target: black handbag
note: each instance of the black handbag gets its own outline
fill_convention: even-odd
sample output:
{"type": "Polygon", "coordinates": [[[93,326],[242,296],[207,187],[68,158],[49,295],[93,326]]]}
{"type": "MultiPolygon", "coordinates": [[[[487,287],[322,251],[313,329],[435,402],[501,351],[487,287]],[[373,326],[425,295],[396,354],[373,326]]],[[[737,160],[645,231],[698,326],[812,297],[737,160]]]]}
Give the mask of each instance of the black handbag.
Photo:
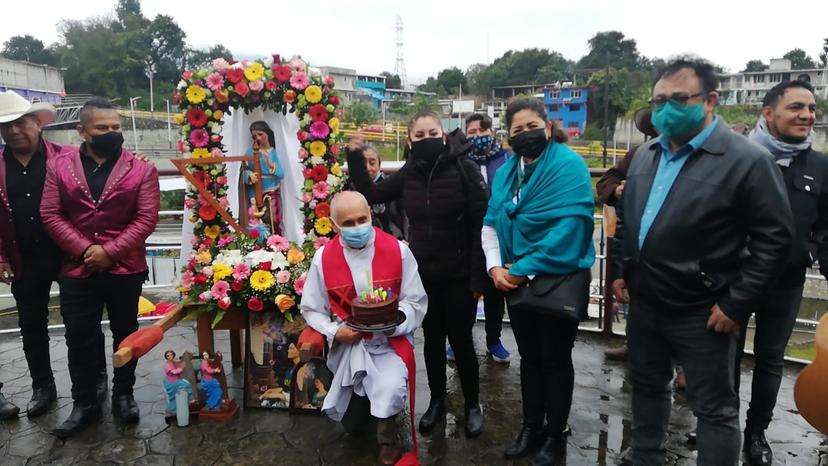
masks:
{"type": "Polygon", "coordinates": [[[506,300],[510,310],[529,311],[550,315],[572,321],[580,321],[588,319],[588,309],[591,279],[591,269],[584,269],[572,274],[566,275],[552,275],[538,276],[515,289],[506,293],[506,300]]]}

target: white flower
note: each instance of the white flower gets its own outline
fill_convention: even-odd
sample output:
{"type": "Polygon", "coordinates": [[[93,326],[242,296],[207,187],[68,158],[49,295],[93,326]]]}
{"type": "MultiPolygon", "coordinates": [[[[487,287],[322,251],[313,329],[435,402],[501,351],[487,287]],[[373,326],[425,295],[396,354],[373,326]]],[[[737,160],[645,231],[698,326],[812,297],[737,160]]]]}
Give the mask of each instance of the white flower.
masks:
{"type": "Polygon", "coordinates": [[[231,250],[225,250],[216,256],[215,262],[221,262],[225,263],[233,268],[244,260],[239,249],[233,249],[231,250]]]}
{"type": "Polygon", "coordinates": [[[280,270],[284,270],[288,268],[290,264],[287,260],[285,255],[281,252],[276,252],[272,253],[272,267],[280,270]]]}
{"type": "Polygon", "coordinates": [[[310,159],[311,165],[319,165],[324,163],[324,162],[323,158],[314,156],[310,157],[310,159]]]}
{"type": "Polygon", "coordinates": [[[265,68],[270,68],[273,63],[273,59],[272,56],[270,57],[265,57],[262,61],[263,64],[265,68]]]}
{"type": "Polygon", "coordinates": [[[328,185],[332,188],[339,186],[341,179],[335,175],[331,174],[329,174],[326,181],[328,185]]]}
{"type": "Polygon", "coordinates": [[[264,250],[259,250],[253,251],[249,253],[245,256],[245,260],[252,266],[257,266],[262,263],[265,262],[273,261],[273,253],[263,249],[264,250]]]}
{"type": "Polygon", "coordinates": [[[187,80],[181,79],[176,87],[186,89],[188,86],[187,80]]]}

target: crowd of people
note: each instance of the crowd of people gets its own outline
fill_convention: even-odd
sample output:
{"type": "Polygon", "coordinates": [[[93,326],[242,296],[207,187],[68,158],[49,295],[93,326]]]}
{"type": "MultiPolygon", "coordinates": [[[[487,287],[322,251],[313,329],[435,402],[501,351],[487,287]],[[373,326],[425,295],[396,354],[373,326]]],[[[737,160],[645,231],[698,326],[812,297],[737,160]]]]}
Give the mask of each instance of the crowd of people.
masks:
{"type": "MultiPolygon", "coordinates": [[[[505,308],[518,349],[523,417],[514,441],[503,453],[508,459],[530,456],[533,465],[564,465],[574,384],[572,353],[579,321],[585,318],[594,250],[594,194],[588,169],[537,99],[518,98],[505,109],[508,150],[493,135],[490,117],[477,113],[466,118],[465,131],[446,132],[437,113],[422,111],[409,120],[405,166],[390,175],[383,174],[378,150],[356,137],[348,143],[349,189],[334,197],[330,210],[337,238],[316,251],[300,306],[305,321],[330,344],[328,364],[335,376],[322,410],[353,434],[362,431],[371,417],[376,418],[381,463],[392,464],[401,457],[395,419],[412,396],[413,332],[422,326],[429,401],[417,423],[421,435],[430,435],[447,414],[447,360],[454,360],[464,401],[461,417],[467,438],[479,437],[484,429],[477,358],[472,333],[480,298],[484,304],[487,354],[500,363],[512,358],[500,339],[505,308]],[[404,323],[370,338],[346,325],[351,299],[378,283],[397,291],[404,323]]],[[[812,149],[816,104],[812,86],[802,81],[784,81],[765,95],[760,120],[748,135],[733,130],[717,116],[717,79],[713,67],[701,59],[676,59],[655,76],[649,108],[636,115],[637,124],[650,139],[634,149],[597,184],[599,199],[617,209],[612,288],[616,300],[629,305],[626,347],[610,355],[628,359],[632,388],[632,449],[624,461],[633,465],[663,465],[671,404],[670,383],[681,365],[690,407],[697,418],[698,465],[736,465],[742,450],[751,465],[771,465],[773,453],[764,434],[771,422],[782,373],[784,350],[796,319],[807,268],[817,261],[828,276],[828,158],[812,149]],[[745,429],[739,421],[739,366],[750,316],[755,316],[754,351],[756,362],[745,429]]],[[[39,133],[52,111],[32,105],[12,93],[0,94],[0,131],[7,144],[0,167],[1,276],[13,286],[33,388],[28,416],[44,414],[57,395],[49,364],[46,318],[49,289],[53,280],[61,284],[61,311],[65,321],[74,407],[70,416],[54,433],[67,437],[97,420],[108,383],[99,323],[102,306],[108,309],[115,345],[136,328],[137,300],[146,272],[143,244],[158,219],[158,180],[153,167],[122,148],[119,116],[106,101],[93,100],[84,105],[78,130],[85,142],[77,149],[46,142],[39,133]]],[[[114,370],[112,413],[129,423],[140,415],[132,395],[135,364],[114,370]]],[[[267,152],[275,145],[265,128],[250,127],[256,143],[267,152]]],[[[0,396],[0,417],[14,417],[19,410],[0,396]]],[[[280,167],[264,160],[265,167],[278,185],[280,167]]]]}

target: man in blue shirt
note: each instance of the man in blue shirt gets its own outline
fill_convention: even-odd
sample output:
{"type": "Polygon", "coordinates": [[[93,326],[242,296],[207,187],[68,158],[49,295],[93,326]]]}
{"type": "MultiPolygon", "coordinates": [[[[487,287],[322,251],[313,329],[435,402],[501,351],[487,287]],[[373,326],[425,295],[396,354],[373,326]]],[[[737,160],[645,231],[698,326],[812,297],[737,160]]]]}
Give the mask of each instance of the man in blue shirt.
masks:
{"type": "Polygon", "coordinates": [[[675,60],[661,71],[652,91],[652,121],[661,137],[640,147],[632,161],[622,198],[615,244],[622,278],[612,282],[615,298],[631,303],[627,332],[633,392],[632,401],[633,418],[631,463],[637,466],[660,465],[665,463],[665,443],[671,405],[672,356],[681,362],[687,378],[687,398],[698,421],[697,433],[698,465],[737,465],[741,441],[738,395],[734,387],[735,354],[740,323],[773,280],[786,259],[792,242],[793,222],[781,174],[767,150],[732,131],[713,114],[717,100],[715,72],[710,64],[699,60],[675,60]]]}

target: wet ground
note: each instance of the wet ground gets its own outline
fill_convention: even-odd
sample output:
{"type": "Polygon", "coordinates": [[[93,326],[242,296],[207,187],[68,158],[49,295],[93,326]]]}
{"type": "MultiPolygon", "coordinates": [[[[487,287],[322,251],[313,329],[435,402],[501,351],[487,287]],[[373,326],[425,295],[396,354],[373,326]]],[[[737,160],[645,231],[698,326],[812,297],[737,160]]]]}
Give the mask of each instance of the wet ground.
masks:
{"type": "MultiPolygon", "coordinates": [[[[319,416],[291,416],[285,411],[248,410],[229,423],[197,421],[187,428],[166,425],[164,418],[165,395],[161,387],[163,351],[170,348],[178,352],[197,349],[193,327],[182,324],[170,331],[162,344],[138,363],[135,393],[143,415],[138,426],[124,426],[112,420],[107,402],[103,422],[65,443],[48,434],[71,410],[70,388],[62,331],[52,333],[52,358],[60,397],[56,409],[32,422],[21,413],[19,419],[0,423],[0,465],[37,464],[239,465],[256,464],[287,465],[369,465],[375,463],[376,451],[371,436],[359,438],[347,436],[337,424],[319,416]]],[[[576,383],[570,423],[574,434],[568,439],[567,465],[615,465],[630,443],[630,387],[623,364],[604,361],[603,350],[620,342],[581,331],[575,346],[576,383]]],[[[481,393],[487,430],[479,439],[465,439],[462,426],[462,400],[454,369],[450,368],[451,409],[445,427],[426,437],[420,437],[422,464],[461,465],[526,464],[526,460],[509,463],[501,455],[520,424],[520,397],[518,364],[504,365],[483,358],[484,338],[482,323],[474,329],[481,360],[481,393]]],[[[797,414],[792,397],[795,374],[800,367],[791,365],[787,369],[774,420],[768,434],[775,452],[775,464],[796,465],[827,465],[828,459],[827,441],[797,414]]],[[[23,408],[30,397],[29,379],[18,336],[0,336],[0,380],[4,381],[3,393],[23,408]]],[[[684,434],[693,429],[695,421],[682,397],[676,395],[668,444],[670,464],[695,465],[695,452],[684,443],[684,434]]],[[[425,410],[428,399],[422,355],[418,354],[417,418],[425,410]]],[[[238,399],[242,398],[242,369],[237,369],[228,374],[232,394],[238,399]]],[[[229,355],[227,332],[218,332],[217,348],[229,355]]],[[[504,330],[504,344],[511,350],[516,349],[508,324],[504,330]]],[[[742,399],[749,397],[750,383],[743,383],[742,399]]],[[[742,368],[745,376],[751,375],[750,361],[742,368]]],[[[420,335],[417,348],[423,348],[420,335]]]]}

